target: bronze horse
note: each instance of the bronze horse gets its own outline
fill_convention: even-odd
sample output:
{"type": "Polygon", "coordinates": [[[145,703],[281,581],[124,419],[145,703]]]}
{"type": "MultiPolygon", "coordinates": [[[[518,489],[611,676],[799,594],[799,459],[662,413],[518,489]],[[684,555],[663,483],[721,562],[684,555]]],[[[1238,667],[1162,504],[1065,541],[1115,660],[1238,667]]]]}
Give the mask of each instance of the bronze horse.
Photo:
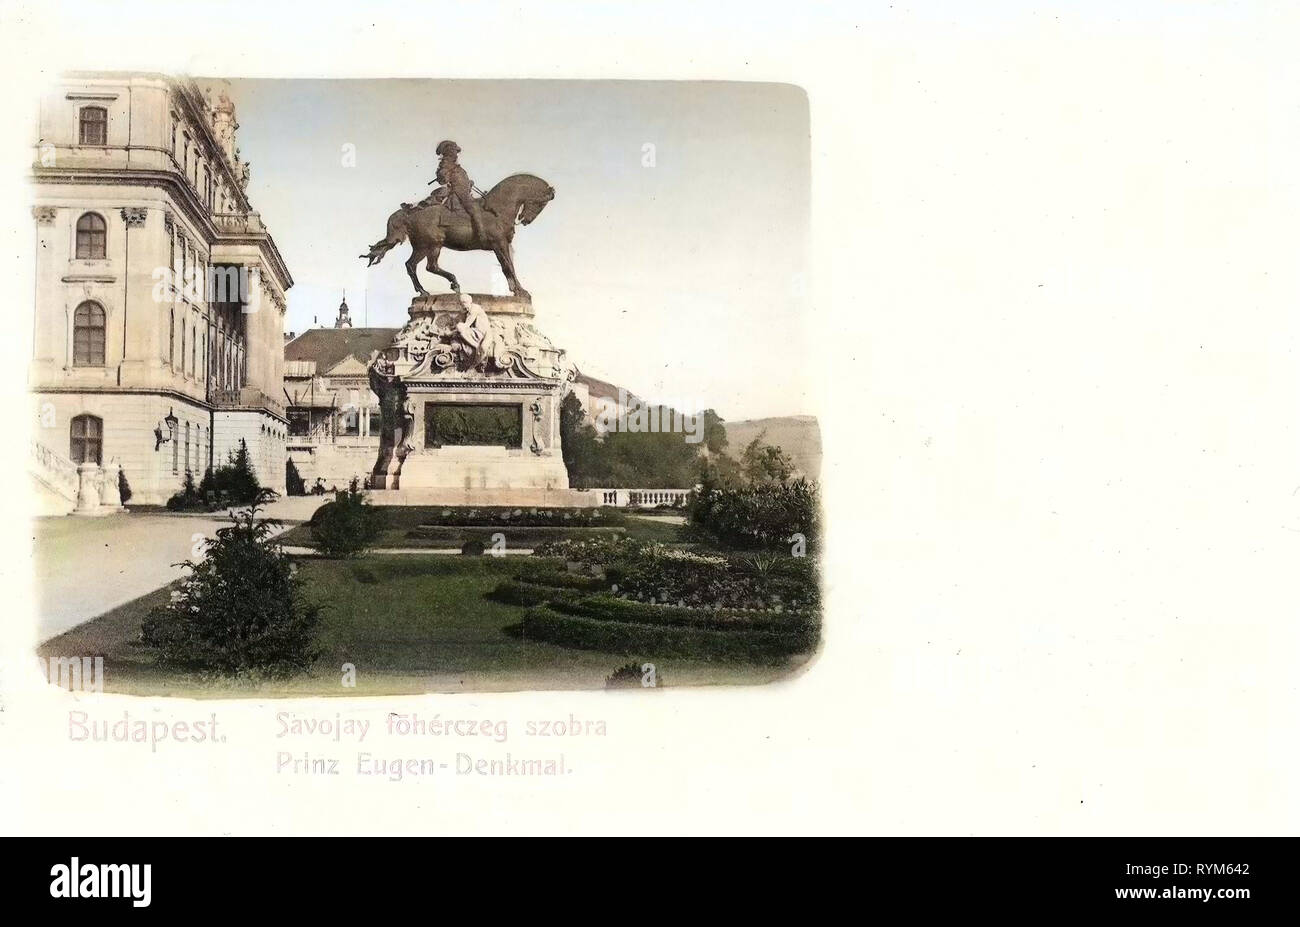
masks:
{"type": "Polygon", "coordinates": [[[554,196],[554,189],[542,179],[529,174],[516,174],[502,180],[477,201],[484,221],[482,239],[476,239],[468,213],[436,205],[399,209],[388,218],[386,235],[361,256],[372,266],[380,261],[389,250],[409,238],[413,250],[404,265],[419,295],[430,295],[418,281],[417,266],[420,260],[427,257],[426,269],[448,280],[453,290],[459,292],[459,284],[455,275],[438,267],[438,257],[443,247],[458,251],[489,250],[495,253],[513,294],[519,298],[530,299],[530,295],[520,284],[514,271],[512,243],[516,224],[529,225],[554,196]]]}

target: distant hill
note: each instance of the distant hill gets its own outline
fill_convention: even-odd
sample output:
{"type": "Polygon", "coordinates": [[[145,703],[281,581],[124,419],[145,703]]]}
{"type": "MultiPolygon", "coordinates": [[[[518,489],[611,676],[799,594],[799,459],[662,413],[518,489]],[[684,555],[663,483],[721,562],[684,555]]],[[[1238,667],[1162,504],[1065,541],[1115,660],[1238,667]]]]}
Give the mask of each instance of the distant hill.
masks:
{"type": "MultiPolygon", "coordinates": [[[[800,474],[811,480],[819,479],[822,456],[820,432],[816,417],[799,415],[724,422],[728,440],[727,453],[737,458],[754,438],[765,432],[764,442],[781,448],[794,462],[800,474]]],[[[576,380],[586,385],[591,396],[617,401],[620,387],[616,385],[580,372],[576,380]]],[[[624,393],[630,399],[635,396],[629,390],[624,393]]]]}
{"type": "Polygon", "coordinates": [[[794,462],[801,474],[811,480],[819,479],[822,456],[820,432],[816,416],[795,416],[775,417],[738,421],[724,421],[728,441],[727,452],[732,456],[738,458],[748,443],[765,431],[764,442],[781,448],[794,462]]]}

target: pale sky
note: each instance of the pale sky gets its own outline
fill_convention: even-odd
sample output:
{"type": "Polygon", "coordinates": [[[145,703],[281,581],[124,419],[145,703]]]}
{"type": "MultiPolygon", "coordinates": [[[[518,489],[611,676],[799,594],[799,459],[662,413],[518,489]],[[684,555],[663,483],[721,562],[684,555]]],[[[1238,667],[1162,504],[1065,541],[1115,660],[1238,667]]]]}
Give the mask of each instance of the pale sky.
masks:
{"type": "MultiPolygon", "coordinates": [[[[403,266],[410,249],[404,242],[369,272],[358,256],[383,235],[386,218],[399,202],[422,199],[436,170],[436,143],[450,137],[462,147],[461,162],[482,190],[513,173],[535,173],[556,187],[556,197],[532,225],[516,229],[516,271],[533,296],[537,325],[586,372],[686,408],[715,407],[727,419],[815,412],[805,391],[807,310],[803,302],[809,207],[809,121],[805,93],[795,86],[762,83],[587,81],[233,80],[242,155],[252,163],[251,200],[271,230],[296,282],[289,295],[288,331],[332,324],[344,287],[356,326],[401,326],[414,293],[403,266]],[[346,145],[355,146],[355,166],[345,166],[346,145]],[[653,166],[646,166],[646,145],[653,145],[653,166]]],[[[471,292],[493,292],[496,260],[489,252],[443,252],[441,262],[471,292]]],[[[420,271],[430,292],[448,292],[446,281],[420,271]]]]}

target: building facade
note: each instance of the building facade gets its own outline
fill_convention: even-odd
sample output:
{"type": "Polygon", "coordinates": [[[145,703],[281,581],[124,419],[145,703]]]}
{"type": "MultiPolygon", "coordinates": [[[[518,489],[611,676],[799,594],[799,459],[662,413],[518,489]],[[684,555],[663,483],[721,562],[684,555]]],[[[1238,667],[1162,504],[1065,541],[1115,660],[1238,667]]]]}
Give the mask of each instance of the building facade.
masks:
{"type": "Polygon", "coordinates": [[[381,422],[378,397],[371,391],[367,369],[376,354],[388,347],[399,330],[394,328],[353,328],[345,297],[333,328],[315,328],[289,339],[284,346],[285,368],[285,392],[288,399],[288,456],[308,488],[344,489],[354,477],[364,487],[379,453],[381,422]]]}
{"type": "Polygon", "coordinates": [[[180,488],[188,470],[197,482],[210,466],[223,463],[244,439],[261,483],[283,493],[288,420],[284,396],[283,316],[292,279],[273,239],[246,197],[250,168],[236,146],[235,108],[221,84],[142,73],[82,73],[61,77],[42,97],[32,173],[37,246],[33,340],[29,379],[37,420],[34,475],[87,462],[122,468],[135,503],[162,503],[180,488]]]}

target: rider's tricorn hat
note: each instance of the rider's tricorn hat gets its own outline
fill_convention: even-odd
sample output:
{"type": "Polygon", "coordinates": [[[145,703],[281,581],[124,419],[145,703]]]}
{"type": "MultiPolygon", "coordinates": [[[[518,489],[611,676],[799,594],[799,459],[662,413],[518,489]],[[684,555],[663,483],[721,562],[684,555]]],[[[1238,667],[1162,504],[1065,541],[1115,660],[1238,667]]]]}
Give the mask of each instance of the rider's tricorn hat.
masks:
{"type": "Polygon", "coordinates": [[[458,153],[462,150],[453,140],[445,140],[440,142],[436,149],[436,154],[441,157],[449,152],[454,153],[458,153]]]}

